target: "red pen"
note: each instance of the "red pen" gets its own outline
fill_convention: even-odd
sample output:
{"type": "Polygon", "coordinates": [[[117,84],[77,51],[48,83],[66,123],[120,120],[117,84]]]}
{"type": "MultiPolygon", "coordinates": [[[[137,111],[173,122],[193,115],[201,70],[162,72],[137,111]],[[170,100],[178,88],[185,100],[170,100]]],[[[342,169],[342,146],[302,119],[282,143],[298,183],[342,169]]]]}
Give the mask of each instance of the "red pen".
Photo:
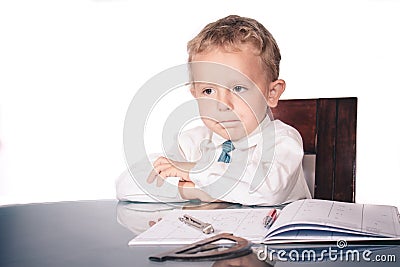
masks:
{"type": "Polygon", "coordinates": [[[267,227],[271,227],[271,226],[276,219],[277,217],[277,211],[276,209],[272,209],[264,219],[263,221],[264,227],[269,228],[267,227]]]}

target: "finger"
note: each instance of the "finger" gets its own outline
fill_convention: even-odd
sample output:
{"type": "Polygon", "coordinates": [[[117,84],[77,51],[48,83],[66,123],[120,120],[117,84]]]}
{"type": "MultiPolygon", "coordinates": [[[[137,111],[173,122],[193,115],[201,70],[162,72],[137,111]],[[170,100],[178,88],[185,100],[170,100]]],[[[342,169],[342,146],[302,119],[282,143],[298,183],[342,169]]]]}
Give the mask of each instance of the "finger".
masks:
{"type": "Polygon", "coordinates": [[[158,174],[158,172],[157,172],[153,169],[150,173],[147,179],[147,183],[153,183],[156,178],[158,174]]]}
{"type": "Polygon", "coordinates": [[[157,184],[156,182],[157,187],[161,187],[164,183],[164,178],[159,175],[157,175],[157,184]]]}
{"type": "Polygon", "coordinates": [[[154,161],[153,166],[157,166],[161,164],[169,163],[169,159],[168,159],[164,157],[160,157],[158,158],[154,161]]]}
{"type": "Polygon", "coordinates": [[[161,172],[160,171],[160,176],[165,177],[163,178],[170,177],[178,177],[179,175],[178,171],[175,167],[171,166],[167,168],[161,172]]]}
{"type": "Polygon", "coordinates": [[[154,170],[159,174],[161,172],[162,172],[171,167],[171,164],[167,163],[165,164],[161,164],[157,166],[154,167],[154,170]]]}
{"type": "Polygon", "coordinates": [[[159,165],[162,160],[163,157],[159,157],[153,162],[153,166],[155,166],[159,165]]]}
{"type": "Polygon", "coordinates": [[[170,176],[171,176],[169,171],[167,171],[171,168],[166,168],[165,170],[158,172],[157,171],[157,175],[164,179],[165,179],[170,176]]]}

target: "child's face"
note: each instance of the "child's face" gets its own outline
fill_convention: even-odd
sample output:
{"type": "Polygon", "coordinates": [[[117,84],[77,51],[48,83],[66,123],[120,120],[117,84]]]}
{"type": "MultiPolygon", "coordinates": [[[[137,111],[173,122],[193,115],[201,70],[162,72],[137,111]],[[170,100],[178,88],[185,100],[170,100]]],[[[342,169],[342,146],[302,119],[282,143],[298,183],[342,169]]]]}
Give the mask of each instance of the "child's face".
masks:
{"type": "Polygon", "coordinates": [[[265,118],[266,114],[267,105],[272,107],[276,106],[279,98],[285,88],[285,83],[282,79],[269,83],[267,73],[263,67],[260,57],[253,52],[248,45],[242,48],[240,52],[227,52],[221,49],[214,49],[210,52],[197,54],[193,57],[193,62],[201,61],[219,63],[229,67],[222,67],[218,65],[214,68],[209,65],[195,65],[192,69],[192,74],[195,81],[191,91],[194,97],[198,100],[199,110],[202,119],[206,126],[214,132],[228,140],[238,140],[246,136],[255,130],[261,121],[265,118]]]}

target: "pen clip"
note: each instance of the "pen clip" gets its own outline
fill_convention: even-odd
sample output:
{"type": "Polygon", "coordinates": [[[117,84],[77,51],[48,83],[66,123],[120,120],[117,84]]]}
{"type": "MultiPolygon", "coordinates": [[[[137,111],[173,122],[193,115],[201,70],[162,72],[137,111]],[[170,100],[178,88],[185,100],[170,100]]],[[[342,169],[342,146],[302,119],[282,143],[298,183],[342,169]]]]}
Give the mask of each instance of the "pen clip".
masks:
{"type": "Polygon", "coordinates": [[[185,214],[181,217],[179,217],[179,220],[190,226],[191,226],[199,230],[206,234],[209,234],[214,232],[214,229],[210,223],[206,223],[199,220],[189,215],[185,214]]]}

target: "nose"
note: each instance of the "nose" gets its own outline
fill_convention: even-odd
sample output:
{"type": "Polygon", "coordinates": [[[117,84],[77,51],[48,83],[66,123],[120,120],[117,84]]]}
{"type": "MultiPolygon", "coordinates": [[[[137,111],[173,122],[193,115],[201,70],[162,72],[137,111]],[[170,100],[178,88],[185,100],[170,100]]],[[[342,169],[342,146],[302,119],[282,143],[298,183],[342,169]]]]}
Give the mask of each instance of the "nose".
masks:
{"type": "Polygon", "coordinates": [[[229,90],[225,89],[221,89],[223,90],[219,90],[218,95],[218,100],[217,98],[218,104],[217,102],[217,107],[219,111],[228,111],[233,109],[232,97],[232,93],[229,90]]]}

